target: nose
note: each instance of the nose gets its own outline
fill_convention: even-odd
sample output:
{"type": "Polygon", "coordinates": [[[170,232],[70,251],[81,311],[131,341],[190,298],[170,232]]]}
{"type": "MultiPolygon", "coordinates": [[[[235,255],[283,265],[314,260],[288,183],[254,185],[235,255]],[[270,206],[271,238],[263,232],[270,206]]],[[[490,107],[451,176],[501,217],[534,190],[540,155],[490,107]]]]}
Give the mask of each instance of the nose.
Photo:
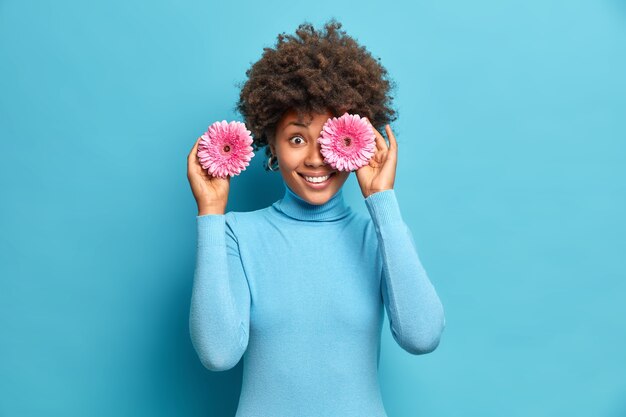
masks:
{"type": "Polygon", "coordinates": [[[316,140],[310,145],[305,161],[305,165],[312,167],[324,166],[327,163],[324,163],[324,158],[321,152],[321,146],[316,140]]]}

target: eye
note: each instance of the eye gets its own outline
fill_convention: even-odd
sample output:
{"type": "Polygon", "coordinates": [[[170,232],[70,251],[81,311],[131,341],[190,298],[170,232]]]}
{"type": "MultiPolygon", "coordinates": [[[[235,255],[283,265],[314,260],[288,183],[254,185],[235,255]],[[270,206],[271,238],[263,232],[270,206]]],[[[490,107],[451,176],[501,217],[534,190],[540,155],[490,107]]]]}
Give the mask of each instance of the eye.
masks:
{"type": "Polygon", "coordinates": [[[300,136],[294,136],[288,140],[290,141],[290,142],[297,145],[304,143],[304,139],[300,136]],[[299,142],[294,142],[294,139],[298,139],[301,141],[299,142]]]}

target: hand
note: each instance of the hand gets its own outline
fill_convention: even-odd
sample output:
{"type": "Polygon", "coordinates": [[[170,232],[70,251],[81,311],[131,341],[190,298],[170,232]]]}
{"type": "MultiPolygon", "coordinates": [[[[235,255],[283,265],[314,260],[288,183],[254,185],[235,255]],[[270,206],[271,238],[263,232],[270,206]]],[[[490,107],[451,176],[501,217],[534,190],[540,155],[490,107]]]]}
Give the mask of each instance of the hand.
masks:
{"type": "Polygon", "coordinates": [[[375,153],[370,160],[368,165],[363,166],[355,171],[364,199],[376,192],[392,189],[394,185],[397,162],[397,141],[388,123],[385,127],[390,144],[388,145],[384,138],[378,130],[372,127],[376,136],[376,149],[375,153]]]}
{"type": "Polygon", "coordinates": [[[214,177],[208,174],[207,170],[203,169],[196,154],[201,137],[199,137],[189,153],[187,163],[187,177],[198,206],[198,215],[211,214],[224,214],[228,198],[230,179],[230,175],[225,178],[214,177]]]}

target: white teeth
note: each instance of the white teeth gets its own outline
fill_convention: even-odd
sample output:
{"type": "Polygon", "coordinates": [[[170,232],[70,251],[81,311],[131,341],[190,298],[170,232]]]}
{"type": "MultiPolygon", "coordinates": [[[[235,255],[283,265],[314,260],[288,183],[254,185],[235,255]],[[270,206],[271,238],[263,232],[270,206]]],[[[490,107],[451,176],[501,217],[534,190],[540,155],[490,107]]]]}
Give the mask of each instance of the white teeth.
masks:
{"type": "Polygon", "coordinates": [[[305,179],[309,182],[315,183],[319,183],[323,182],[329,178],[331,176],[329,175],[325,175],[327,176],[318,177],[314,177],[304,176],[305,179]]]}

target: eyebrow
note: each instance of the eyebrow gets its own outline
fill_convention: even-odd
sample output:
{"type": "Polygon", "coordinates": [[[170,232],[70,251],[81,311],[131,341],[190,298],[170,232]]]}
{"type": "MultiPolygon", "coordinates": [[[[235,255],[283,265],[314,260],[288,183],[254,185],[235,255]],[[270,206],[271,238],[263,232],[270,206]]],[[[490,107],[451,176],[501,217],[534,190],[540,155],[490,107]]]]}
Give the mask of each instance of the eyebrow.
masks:
{"type": "Polygon", "coordinates": [[[288,125],[293,125],[291,124],[304,127],[308,127],[308,124],[300,123],[302,122],[291,121],[293,122],[288,123],[288,125]]]}

